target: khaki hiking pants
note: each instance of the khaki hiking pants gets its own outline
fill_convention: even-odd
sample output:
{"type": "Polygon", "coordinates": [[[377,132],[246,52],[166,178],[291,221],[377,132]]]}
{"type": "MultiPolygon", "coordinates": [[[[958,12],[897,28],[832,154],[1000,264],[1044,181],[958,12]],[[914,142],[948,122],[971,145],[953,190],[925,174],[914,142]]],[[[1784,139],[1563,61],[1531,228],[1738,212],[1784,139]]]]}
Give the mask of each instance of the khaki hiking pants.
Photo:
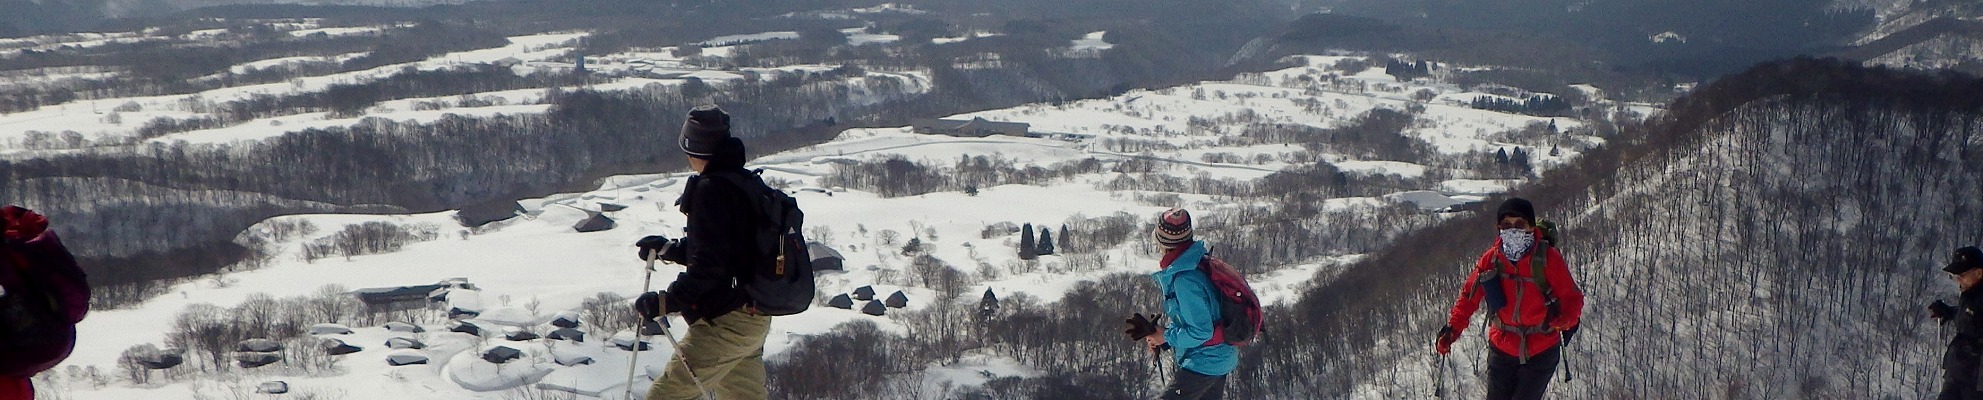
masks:
{"type": "Polygon", "coordinates": [[[695,381],[700,381],[702,387],[711,391],[717,400],[759,400],[767,398],[766,373],[762,358],[771,318],[746,307],[690,326],[689,332],[681,341],[681,355],[686,358],[688,368],[678,359],[671,357],[665,375],[654,381],[645,400],[695,400],[704,398],[695,381]],[[694,373],[694,381],[690,379],[690,370],[694,373]]]}

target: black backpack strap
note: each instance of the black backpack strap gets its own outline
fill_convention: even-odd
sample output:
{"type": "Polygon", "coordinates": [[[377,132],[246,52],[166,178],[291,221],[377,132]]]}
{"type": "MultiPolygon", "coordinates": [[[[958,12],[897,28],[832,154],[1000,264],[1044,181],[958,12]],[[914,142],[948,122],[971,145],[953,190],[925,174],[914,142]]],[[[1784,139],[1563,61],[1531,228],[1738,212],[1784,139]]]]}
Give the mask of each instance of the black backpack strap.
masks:
{"type": "Polygon", "coordinates": [[[766,191],[775,189],[770,188],[759,176],[763,170],[759,169],[749,173],[721,172],[703,175],[709,177],[714,177],[727,182],[737,189],[745,193],[750,202],[751,208],[756,211],[758,220],[756,225],[760,232],[759,243],[760,254],[776,256],[779,252],[775,229],[765,227],[779,222],[778,216],[773,214],[766,191]]]}
{"type": "Polygon", "coordinates": [[[704,175],[714,177],[726,182],[747,195],[751,200],[753,207],[763,214],[765,197],[764,190],[772,190],[759,176],[754,173],[747,175],[743,173],[725,172],[704,175]]]}

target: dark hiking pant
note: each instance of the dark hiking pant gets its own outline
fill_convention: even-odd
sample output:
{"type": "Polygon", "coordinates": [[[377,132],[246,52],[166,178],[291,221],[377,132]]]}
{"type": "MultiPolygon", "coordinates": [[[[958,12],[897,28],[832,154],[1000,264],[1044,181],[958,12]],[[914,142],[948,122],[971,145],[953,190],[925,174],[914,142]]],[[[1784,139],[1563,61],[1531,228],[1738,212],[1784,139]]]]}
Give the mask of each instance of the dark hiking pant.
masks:
{"type": "Polygon", "coordinates": [[[1488,361],[1488,400],[1539,400],[1544,398],[1549,381],[1553,376],[1560,359],[1561,346],[1554,346],[1548,350],[1530,356],[1527,363],[1523,364],[1517,356],[1504,353],[1498,349],[1491,349],[1488,361]]]}
{"type": "Polygon", "coordinates": [[[1210,376],[1179,368],[1176,372],[1173,380],[1161,397],[1162,400],[1218,400],[1222,398],[1227,375],[1210,376]]]}
{"type": "Polygon", "coordinates": [[[1937,400],[1983,400],[1983,391],[1978,391],[1978,385],[1973,381],[1961,381],[1945,378],[1943,382],[1942,388],[1937,400]]]}
{"type": "Polygon", "coordinates": [[[1943,370],[1943,376],[1941,376],[1941,396],[1935,396],[1935,400],[1983,400],[1983,390],[1977,390],[1977,381],[1972,378],[1955,378],[1955,376],[1975,376],[1975,368],[1967,368],[1967,370],[1943,370]]]}

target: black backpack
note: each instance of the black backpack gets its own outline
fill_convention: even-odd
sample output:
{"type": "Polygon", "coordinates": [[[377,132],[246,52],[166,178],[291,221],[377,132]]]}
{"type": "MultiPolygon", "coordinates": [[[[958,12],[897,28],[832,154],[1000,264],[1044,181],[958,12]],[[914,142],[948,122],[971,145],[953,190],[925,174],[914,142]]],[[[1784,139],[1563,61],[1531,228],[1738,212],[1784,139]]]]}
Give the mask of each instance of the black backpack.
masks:
{"type": "Polygon", "coordinates": [[[750,195],[761,216],[757,243],[760,254],[768,255],[772,262],[759,264],[747,277],[739,277],[758,312],[773,316],[793,315],[807,310],[813,301],[815,294],[814,271],[806,240],[802,235],[804,214],[793,197],[764,183],[758,170],[751,174],[725,173],[710,174],[728,182],[750,195]]]}

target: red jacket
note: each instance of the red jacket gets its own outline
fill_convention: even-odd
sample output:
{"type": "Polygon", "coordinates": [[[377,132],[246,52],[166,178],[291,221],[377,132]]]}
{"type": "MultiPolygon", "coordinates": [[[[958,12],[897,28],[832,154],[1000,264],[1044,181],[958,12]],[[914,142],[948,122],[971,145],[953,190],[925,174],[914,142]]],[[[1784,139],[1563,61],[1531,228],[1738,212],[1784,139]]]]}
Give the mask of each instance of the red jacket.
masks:
{"type": "Polygon", "coordinates": [[[30,378],[18,377],[10,377],[0,376],[0,400],[34,400],[34,394],[33,387],[30,378]]]}
{"type": "MultiPolygon", "coordinates": [[[[1560,314],[1553,320],[1547,321],[1548,308],[1537,284],[1509,279],[1499,279],[1509,304],[1494,315],[1502,324],[1518,327],[1545,327],[1564,328],[1576,326],[1580,319],[1584,304],[1584,298],[1560,253],[1552,246],[1546,250],[1547,261],[1544,274],[1558,303],[1560,314]],[[1518,309],[1521,319],[1515,319],[1518,309]]],[[[1527,278],[1532,277],[1531,258],[1538,255],[1534,250],[1520,260],[1508,260],[1502,251],[1501,240],[1497,239],[1495,244],[1479,259],[1469,276],[1451,313],[1448,323],[1457,332],[1464,331],[1483,300],[1484,295],[1475,284],[1483,272],[1498,268],[1513,276],[1527,278]]],[[[1553,333],[1523,335],[1489,326],[1488,339],[1493,346],[1510,355],[1527,356],[1543,352],[1559,344],[1561,336],[1553,333]],[[1522,340],[1527,340],[1528,354],[1521,354],[1522,340]]],[[[1540,233],[1537,233],[1537,245],[1543,243],[1540,233]]]]}

